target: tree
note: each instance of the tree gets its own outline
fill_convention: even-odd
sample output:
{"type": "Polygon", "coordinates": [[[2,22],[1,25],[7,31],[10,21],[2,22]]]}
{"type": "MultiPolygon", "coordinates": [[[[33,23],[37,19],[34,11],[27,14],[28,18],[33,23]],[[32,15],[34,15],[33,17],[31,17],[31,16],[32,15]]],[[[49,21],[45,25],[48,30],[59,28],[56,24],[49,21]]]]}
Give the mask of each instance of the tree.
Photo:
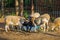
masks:
{"type": "Polygon", "coordinates": [[[20,0],[20,16],[23,16],[23,0],[20,0]]]}
{"type": "Polygon", "coordinates": [[[16,12],[17,17],[19,13],[19,5],[18,7],[19,3],[18,5],[18,0],[15,0],[15,4],[16,12]]]}
{"type": "Polygon", "coordinates": [[[2,8],[1,6],[2,10],[2,15],[1,15],[3,18],[4,14],[4,0],[2,0],[2,8]]]}
{"type": "Polygon", "coordinates": [[[34,12],[34,7],[33,0],[31,1],[32,3],[31,10],[31,14],[35,13],[34,12]]]}
{"type": "Polygon", "coordinates": [[[16,0],[5,0],[5,6],[8,7],[14,7],[15,6],[15,2],[14,1],[16,0]]]}

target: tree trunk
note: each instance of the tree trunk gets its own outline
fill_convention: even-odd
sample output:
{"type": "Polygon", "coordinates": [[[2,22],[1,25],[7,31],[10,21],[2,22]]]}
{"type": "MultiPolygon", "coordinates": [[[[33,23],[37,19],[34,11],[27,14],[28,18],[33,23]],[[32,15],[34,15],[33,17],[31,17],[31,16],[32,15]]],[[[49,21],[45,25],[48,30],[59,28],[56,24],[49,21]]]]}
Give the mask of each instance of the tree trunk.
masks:
{"type": "Polygon", "coordinates": [[[2,0],[2,5],[1,9],[2,7],[2,12],[1,16],[4,17],[4,0],[2,0]]]}
{"type": "Polygon", "coordinates": [[[32,2],[31,13],[32,14],[34,14],[34,7],[33,0],[30,2],[32,2]]]}
{"type": "Polygon", "coordinates": [[[18,0],[15,0],[15,4],[16,12],[17,17],[19,13],[19,5],[18,7],[19,3],[18,5],[18,0]]]}
{"type": "Polygon", "coordinates": [[[20,0],[20,16],[23,16],[23,0],[20,0]]]}

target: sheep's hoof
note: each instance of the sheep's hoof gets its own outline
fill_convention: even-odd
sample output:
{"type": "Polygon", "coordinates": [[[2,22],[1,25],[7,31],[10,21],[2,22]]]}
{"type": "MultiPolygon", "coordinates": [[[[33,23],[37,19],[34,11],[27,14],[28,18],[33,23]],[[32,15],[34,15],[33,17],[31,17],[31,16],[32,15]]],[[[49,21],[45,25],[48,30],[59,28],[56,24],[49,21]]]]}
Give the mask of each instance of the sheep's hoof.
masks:
{"type": "Polygon", "coordinates": [[[38,32],[36,29],[34,32],[38,32]]]}
{"type": "Polygon", "coordinates": [[[7,32],[9,31],[4,31],[7,32]]]}

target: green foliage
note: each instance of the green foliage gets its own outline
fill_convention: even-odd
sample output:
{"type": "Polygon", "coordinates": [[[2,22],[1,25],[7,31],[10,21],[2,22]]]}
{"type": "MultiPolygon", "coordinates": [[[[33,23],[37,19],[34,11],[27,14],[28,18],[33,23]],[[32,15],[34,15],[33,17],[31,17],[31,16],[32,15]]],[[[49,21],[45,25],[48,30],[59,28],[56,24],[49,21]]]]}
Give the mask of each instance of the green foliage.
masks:
{"type": "Polygon", "coordinates": [[[15,16],[16,15],[15,12],[12,12],[11,15],[15,16]]]}
{"type": "Polygon", "coordinates": [[[15,16],[16,15],[15,12],[11,12],[13,13],[6,13],[5,16],[10,15],[11,15],[15,16]]]}
{"type": "Polygon", "coordinates": [[[53,22],[55,18],[56,17],[52,17],[51,20],[53,22]]]}
{"type": "Polygon", "coordinates": [[[15,0],[6,0],[5,6],[8,7],[13,7],[15,2],[15,0]]]}
{"type": "Polygon", "coordinates": [[[28,11],[25,10],[24,12],[24,16],[27,20],[28,16],[29,16],[28,11]]]}
{"type": "Polygon", "coordinates": [[[24,5],[30,5],[30,0],[24,0],[24,5]]]}

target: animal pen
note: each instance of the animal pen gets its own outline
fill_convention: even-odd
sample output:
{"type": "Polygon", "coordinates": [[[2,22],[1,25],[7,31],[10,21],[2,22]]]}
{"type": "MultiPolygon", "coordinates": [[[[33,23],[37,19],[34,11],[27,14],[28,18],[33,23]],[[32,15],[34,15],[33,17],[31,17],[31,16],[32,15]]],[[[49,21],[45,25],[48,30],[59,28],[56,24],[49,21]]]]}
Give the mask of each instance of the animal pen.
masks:
{"type": "Polygon", "coordinates": [[[0,40],[60,40],[60,6],[60,0],[0,0],[0,40]],[[41,14],[42,16],[42,13],[44,18],[44,13],[48,13],[48,14],[47,18],[44,19],[43,17],[44,23],[43,21],[42,23],[42,18],[40,19],[40,14],[39,17],[35,19],[36,18],[32,18],[32,21],[35,21],[36,24],[39,24],[37,26],[34,26],[30,19],[28,18],[29,15],[35,13],[33,12],[37,12],[41,14]],[[9,30],[8,29],[7,27],[10,27],[10,22],[12,24],[14,28],[13,29],[11,25],[11,31],[9,30]],[[54,22],[54,18],[56,18],[58,19],[57,20],[55,19],[56,21],[55,20],[56,24],[55,26],[54,22]],[[52,23],[50,20],[50,15],[52,19],[52,23]],[[26,17],[29,19],[27,20],[25,20],[25,18],[26,17]],[[24,24],[27,24],[25,25],[23,25],[24,22],[28,22],[24,24]],[[7,28],[7,31],[10,31],[8,32],[5,32],[7,28]],[[23,17],[24,19],[23,19],[19,17],[23,17]],[[37,30],[36,34],[35,31],[35,30],[37,30]],[[26,32],[27,30],[28,28],[28,32],[26,32]],[[41,24],[43,24],[45,25],[40,25],[41,24]],[[30,34],[31,29],[32,31],[30,34]],[[10,16],[11,17],[8,16],[9,14],[10,16]],[[27,27],[26,25],[27,25],[29,26],[27,27]],[[26,16],[25,17],[24,17],[22,16],[26,16]],[[39,22],[40,21],[41,21],[41,23],[39,22]],[[19,29],[22,28],[21,30],[19,29]],[[58,18],[56,17],[59,17],[59,18],[58,18]],[[48,22],[48,26],[47,24],[48,22]],[[57,24],[57,28],[56,26],[57,24]],[[48,28],[49,26],[49,30],[48,28]],[[47,19],[49,20],[46,20],[47,19]],[[56,30],[57,29],[59,30],[56,30]]]}
{"type": "Polygon", "coordinates": [[[60,0],[21,0],[23,1],[17,0],[0,0],[0,17],[3,15],[15,15],[16,12],[18,15],[20,15],[21,14],[22,16],[22,13],[26,12],[24,11],[28,12],[29,15],[34,9],[34,12],[39,12],[41,14],[46,13],[46,12],[50,14],[51,17],[59,17],[60,15],[60,2],[59,4],[60,0]],[[22,2],[22,3],[21,4],[21,2],[22,2]],[[32,9],[32,10],[31,11],[31,9],[32,9]],[[18,13],[19,13],[20,14],[18,14],[18,13]]]}

